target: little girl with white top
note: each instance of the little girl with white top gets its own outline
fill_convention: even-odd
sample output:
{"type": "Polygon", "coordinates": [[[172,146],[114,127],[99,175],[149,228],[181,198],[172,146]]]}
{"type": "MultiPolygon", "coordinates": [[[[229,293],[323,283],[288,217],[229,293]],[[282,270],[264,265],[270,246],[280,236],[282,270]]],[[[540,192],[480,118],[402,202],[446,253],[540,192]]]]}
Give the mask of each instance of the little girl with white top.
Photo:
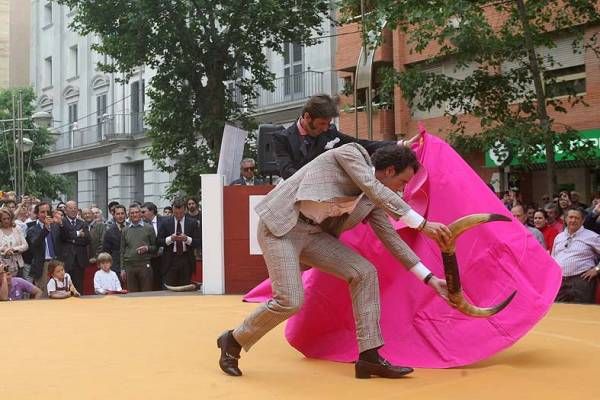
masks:
{"type": "Polygon", "coordinates": [[[79,297],[80,294],[75,287],[69,274],[65,272],[64,263],[58,260],[53,260],[48,263],[48,272],[51,277],[48,282],[47,286],[47,290],[49,298],[58,299],[64,299],[72,296],[79,297]]]}

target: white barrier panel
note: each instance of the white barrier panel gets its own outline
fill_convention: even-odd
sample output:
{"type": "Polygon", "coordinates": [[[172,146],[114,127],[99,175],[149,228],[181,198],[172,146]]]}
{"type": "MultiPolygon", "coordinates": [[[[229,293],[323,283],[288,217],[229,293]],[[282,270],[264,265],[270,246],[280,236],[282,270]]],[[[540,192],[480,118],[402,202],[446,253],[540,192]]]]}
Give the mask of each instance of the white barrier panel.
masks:
{"type": "Polygon", "coordinates": [[[240,178],[240,163],[243,157],[244,148],[248,132],[237,127],[225,124],[218,165],[217,174],[224,175],[226,184],[230,184],[233,180],[240,178]]]}
{"type": "Polygon", "coordinates": [[[205,174],[201,175],[202,193],[202,225],[203,289],[203,294],[225,294],[224,254],[224,227],[223,204],[223,196],[224,176],[217,174],[205,174]]]}
{"type": "Polygon", "coordinates": [[[258,214],[254,210],[255,206],[266,196],[264,195],[250,195],[249,198],[249,253],[252,255],[262,255],[262,251],[259,244],[257,240],[257,230],[259,218],[258,214]]]}

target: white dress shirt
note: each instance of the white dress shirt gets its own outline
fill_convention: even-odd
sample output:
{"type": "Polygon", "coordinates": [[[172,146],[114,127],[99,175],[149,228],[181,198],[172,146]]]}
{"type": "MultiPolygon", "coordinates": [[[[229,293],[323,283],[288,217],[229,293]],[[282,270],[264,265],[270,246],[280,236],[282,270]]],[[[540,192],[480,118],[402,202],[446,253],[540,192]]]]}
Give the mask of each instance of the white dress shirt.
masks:
{"type": "Polygon", "coordinates": [[[564,277],[579,275],[598,265],[600,258],[600,235],[592,231],[585,229],[583,226],[571,235],[566,227],[555,239],[552,251],[552,256],[561,267],[564,277]]]}
{"type": "MultiPolygon", "coordinates": [[[[188,246],[192,244],[192,238],[188,235],[186,241],[183,242],[183,250],[185,253],[187,246],[188,246]]],[[[181,228],[181,234],[185,234],[185,216],[180,220],[181,228]]],[[[177,232],[177,219],[173,216],[172,221],[174,227],[173,232],[177,232]]],[[[171,235],[170,235],[166,237],[165,242],[167,246],[171,245],[173,242],[171,239],[171,235]]],[[[173,246],[173,252],[176,253],[176,246],[173,246]]]]}

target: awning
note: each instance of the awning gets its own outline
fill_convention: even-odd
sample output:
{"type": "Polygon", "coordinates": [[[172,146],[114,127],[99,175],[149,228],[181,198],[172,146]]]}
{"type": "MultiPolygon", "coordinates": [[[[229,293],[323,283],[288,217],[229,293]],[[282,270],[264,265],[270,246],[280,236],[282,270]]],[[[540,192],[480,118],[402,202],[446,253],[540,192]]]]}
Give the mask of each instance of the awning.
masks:
{"type": "MultiPolygon", "coordinates": [[[[568,152],[563,152],[561,148],[555,147],[555,161],[557,162],[557,166],[567,168],[583,166],[583,161],[579,160],[575,160],[574,156],[568,152]]],[[[485,167],[498,168],[508,156],[508,152],[503,152],[500,145],[500,151],[492,149],[485,152],[485,167]]],[[[595,147],[595,153],[592,159],[600,159],[600,128],[596,129],[584,130],[579,132],[582,138],[593,142],[595,147]]],[[[544,152],[540,152],[534,159],[530,167],[533,169],[543,169],[546,164],[546,158],[544,152]]],[[[512,166],[518,166],[522,165],[518,160],[514,159],[510,164],[512,166]]]]}

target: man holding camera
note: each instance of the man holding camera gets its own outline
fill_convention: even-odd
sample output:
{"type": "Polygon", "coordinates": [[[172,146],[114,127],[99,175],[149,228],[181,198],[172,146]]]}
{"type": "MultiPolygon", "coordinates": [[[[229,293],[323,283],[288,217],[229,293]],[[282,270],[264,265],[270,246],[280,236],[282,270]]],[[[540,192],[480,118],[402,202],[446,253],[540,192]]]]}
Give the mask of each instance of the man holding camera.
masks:
{"type": "Polygon", "coordinates": [[[31,223],[27,229],[26,238],[31,256],[31,275],[34,280],[34,284],[46,294],[48,278],[47,269],[47,265],[49,261],[59,258],[60,250],[60,226],[56,224],[51,215],[51,205],[46,202],[41,202],[35,206],[34,211],[38,219],[31,223]]]}

